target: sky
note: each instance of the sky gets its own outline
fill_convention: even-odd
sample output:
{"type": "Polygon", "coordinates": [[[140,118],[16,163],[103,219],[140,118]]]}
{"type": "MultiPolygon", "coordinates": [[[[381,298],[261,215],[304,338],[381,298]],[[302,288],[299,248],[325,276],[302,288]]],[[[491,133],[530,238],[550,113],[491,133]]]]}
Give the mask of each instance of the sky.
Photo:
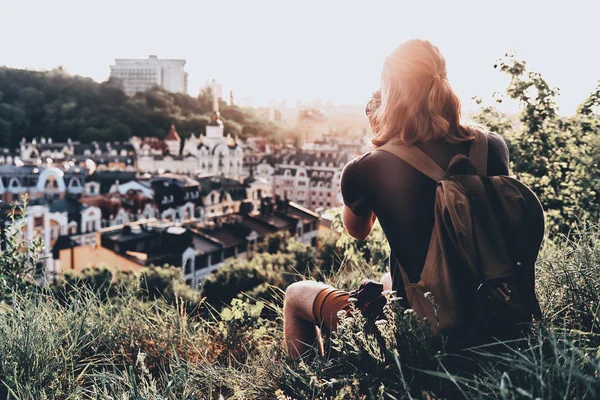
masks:
{"type": "MultiPolygon", "coordinates": [[[[182,58],[187,60],[186,69],[190,77],[190,95],[197,95],[200,85],[213,78],[222,83],[227,98],[230,89],[236,99],[252,98],[254,105],[265,105],[272,99],[285,100],[294,107],[297,100],[319,99],[337,104],[364,104],[379,85],[382,61],[403,41],[413,38],[428,39],[438,46],[447,60],[449,80],[467,109],[474,109],[472,95],[491,100],[492,93],[505,90],[509,78],[493,69],[493,61],[511,49],[533,69],[543,74],[550,84],[561,89],[559,104],[562,114],[572,113],[594,88],[600,78],[600,32],[597,27],[600,1],[529,1],[525,0],[465,1],[329,1],[325,0],[277,1],[222,0],[218,1],[90,0],[0,0],[0,64],[15,68],[48,69],[63,66],[69,73],[91,77],[98,81],[107,80],[114,58],[146,58],[151,54],[164,58],[182,58]]],[[[506,102],[502,106],[509,112],[516,105],[506,102]]]]}

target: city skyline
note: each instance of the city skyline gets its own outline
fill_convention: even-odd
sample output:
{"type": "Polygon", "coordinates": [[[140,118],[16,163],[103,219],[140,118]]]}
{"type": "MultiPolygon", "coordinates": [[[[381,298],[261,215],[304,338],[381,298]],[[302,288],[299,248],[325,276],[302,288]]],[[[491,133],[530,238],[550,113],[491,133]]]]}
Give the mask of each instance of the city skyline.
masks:
{"type": "MultiPolygon", "coordinates": [[[[284,100],[293,107],[298,100],[307,101],[319,98],[325,103],[361,105],[378,88],[382,61],[401,42],[414,37],[429,39],[438,46],[447,59],[449,78],[467,110],[476,108],[470,97],[481,96],[488,101],[494,92],[504,90],[508,81],[505,75],[493,69],[493,61],[511,48],[534,69],[542,73],[551,85],[561,88],[560,104],[562,113],[572,113],[594,88],[600,78],[600,55],[586,50],[594,45],[594,18],[600,6],[591,2],[580,2],[578,7],[537,2],[509,2],[482,5],[472,1],[449,5],[403,5],[396,2],[375,2],[368,6],[335,2],[320,3],[230,2],[219,3],[175,1],[164,11],[164,3],[107,1],[82,4],[68,0],[57,4],[35,1],[25,4],[14,2],[4,4],[5,22],[0,28],[0,36],[10,39],[3,42],[0,64],[13,68],[48,69],[62,66],[70,73],[104,81],[110,74],[109,66],[118,58],[147,58],[151,53],[163,58],[185,58],[190,80],[189,92],[193,97],[205,83],[214,79],[223,84],[224,97],[228,100],[231,89],[236,100],[251,98],[254,106],[268,105],[273,99],[284,100]]],[[[515,106],[506,101],[501,107],[513,112],[515,106]]]]}

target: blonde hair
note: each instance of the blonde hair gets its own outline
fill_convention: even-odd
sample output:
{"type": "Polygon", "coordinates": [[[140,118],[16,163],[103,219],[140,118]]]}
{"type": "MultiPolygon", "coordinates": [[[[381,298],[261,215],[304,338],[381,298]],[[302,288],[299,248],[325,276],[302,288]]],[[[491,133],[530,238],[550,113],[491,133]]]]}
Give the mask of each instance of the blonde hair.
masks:
{"type": "Polygon", "coordinates": [[[470,141],[475,138],[473,130],[478,128],[461,124],[461,108],[459,99],[452,89],[447,78],[446,63],[438,48],[426,40],[411,40],[402,44],[385,60],[382,73],[381,104],[371,115],[374,136],[371,142],[378,147],[393,139],[408,145],[433,140],[443,140],[453,143],[470,141]]]}

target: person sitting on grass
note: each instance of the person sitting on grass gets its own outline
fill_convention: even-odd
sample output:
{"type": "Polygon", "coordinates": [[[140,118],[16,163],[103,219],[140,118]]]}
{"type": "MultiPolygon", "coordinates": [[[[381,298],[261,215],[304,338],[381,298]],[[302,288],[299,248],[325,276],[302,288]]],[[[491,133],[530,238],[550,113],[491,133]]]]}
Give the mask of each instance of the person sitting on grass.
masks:
{"type": "MultiPolygon", "coordinates": [[[[410,40],[399,46],[384,62],[381,79],[381,91],[375,93],[366,110],[373,132],[372,142],[374,149],[349,162],[344,169],[341,180],[341,190],[343,198],[343,222],[348,234],[359,240],[364,240],[369,234],[376,220],[380,222],[391,249],[389,272],[381,278],[381,289],[393,289],[404,299],[404,287],[401,266],[411,282],[418,282],[427,255],[434,222],[436,183],[403,160],[379,148],[392,140],[417,147],[445,171],[452,159],[459,154],[468,155],[471,144],[480,132],[487,136],[487,176],[509,175],[509,157],[507,145],[499,135],[483,132],[481,128],[461,123],[461,104],[448,79],[445,60],[437,47],[425,40],[410,40]]],[[[315,347],[323,355],[320,331],[333,332],[339,320],[338,311],[350,309],[350,293],[316,281],[302,281],[290,285],[286,290],[284,308],[284,336],[290,357],[297,358],[315,347]]]]}

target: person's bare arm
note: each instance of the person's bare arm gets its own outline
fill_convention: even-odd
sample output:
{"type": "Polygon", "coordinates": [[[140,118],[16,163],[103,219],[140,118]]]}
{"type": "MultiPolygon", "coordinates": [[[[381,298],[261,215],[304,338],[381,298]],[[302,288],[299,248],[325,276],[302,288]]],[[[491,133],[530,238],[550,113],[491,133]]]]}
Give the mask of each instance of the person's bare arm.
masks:
{"type": "Polygon", "coordinates": [[[353,213],[351,209],[344,205],[343,210],[343,222],[346,229],[351,236],[359,240],[364,240],[370,233],[376,218],[375,214],[371,211],[365,216],[358,216],[353,213]]]}

